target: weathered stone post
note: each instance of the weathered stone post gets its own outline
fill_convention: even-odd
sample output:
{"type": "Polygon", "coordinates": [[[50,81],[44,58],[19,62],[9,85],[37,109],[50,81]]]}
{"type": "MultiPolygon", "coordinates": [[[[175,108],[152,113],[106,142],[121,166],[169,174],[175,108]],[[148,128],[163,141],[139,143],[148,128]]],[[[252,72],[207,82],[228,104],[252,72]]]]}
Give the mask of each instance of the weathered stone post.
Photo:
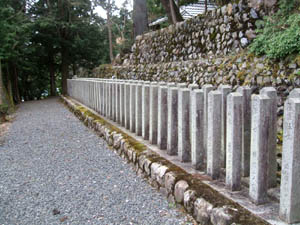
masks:
{"type": "Polygon", "coordinates": [[[227,125],[226,127],[227,131],[226,140],[227,138],[226,145],[227,143],[226,150],[226,185],[230,190],[235,191],[240,190],[241,186],[241,178],[242,150],[242,146],[243,134],[242,130],[243,126],[242,127],[243,117],[243,96],[239,93],[230,93],[227,98],[227,125]]]}
{"type": "Polygon", "coordinates": [[[277,185],[277,158],[276,154],[277,144],[277,92],[275,88],[271,87],[266,87],[260,90],[260,94],[264,94],[268,96],[272,101],[270,110],[269,115],[269,120],[268,147],[268,186],[269,188],[276,187],[277,185]]]}
{"type": "Polygon", "coordinates": [[[168,128],[167,147],[167,153],[170,155],[177,155],[178,151],[178,102],[178,88],[174,87],[169,87],[168,92],[168,128]]]}
{"type": "Polygon", "coordinates": [[[126,99],[125,90],[125,83],[126,85],[125,81],[121,83],[120,88],[120,122],[121,126],[125,127],[125,103],[126,99]]]}
{"type": "Polygon", "coordinates": [[[205,168],[204,168],[206,171],[207,161],[207,140],[208,124],[208,96],[209,92],[213,90],[215,88],[210,84],[207,84],[203,85],[202,89],[204,93],[204,156],[205,168]]]}
{"type": "Polygon", "coordinates": [[[226,119],[227,111],[226,113],[227,107],[227,97],[228,95],[231,91],[231,86],[227,85],[220,85],[218,88],[222,95],[222,100],[221,117],[222,115],[221,124],[221,134],[222,138],[221,143],[221,159],[222,167],[226,168],[226,119]]]}
{"type": "Polygon", "coordinates": [[[143,85],[141,84],[137,84],[136,87],[136,101],[135,105],[136,113],[135,111],[136,117],[135,125],[136,125],[135,131],[138,136],[142,136],[142,91],[143,85]]]}
{"type": "Polygon", "coordinates": [[[221,121],[222,95],[220,91],[211,91],[208,95],[207,126],[207,173],[214,179],[218,179],[220,174],[220,170],[222,166],[221,163],[221,121]]]}
{"type": "Polygon", "coordinates": [[[126,129],[130,129],[130,83],[128,82],[126,83],[125,84],[125,127],[126,129]]]}
{"type": "Polygon", "coordinates": [[[131,132],[135,132],[135,124],[136,118],[135,114],[136,112],[135,108],[136,104],[136,83],[131,83],[130,86],[130,130],[131,132]]]}
{"type": "Polygon", "coordinates": [[[248,177],[250,173],[250,155],[251,135],[251,94],[252,92],[250,87],[248,87],[242,86],[244,87],[239,87],[237,90],[238,93],[242,94],[243,98],[243,114],[242,131],[243,135],[242,148],[242,174],[244,177],[248,177]]]}
{"type": "Polygon", "coordinates": [[[157,144],[157,135],[158,117],[158,89],[157,82],[152,82],[150,88],[150,129],[149,140],[151,144],[157,144]]]}
{"type": "Polygon", "coordinates": [[[192,165],[197,169],[203,168],[204,166],[204,162],[203,158],[204,154],[204,139],[203,141],[204,133],[204,128],[203,130],[204,124],[204,95],[203,90],[194,90],[191,95],[191,116],[190,120],[191,128],[191,135],[190,133],[191,139],[191,155],[192,165]]]}
{"type": "Polygon", "coordinates": [[[109,118],[110,114],[110,83],[111,82],[107,81],[106,86],[106,118],[109,118]]]}
{"type": "Polygon", "coordinates": [[[285,102],[284,111],[283,139],[282,166],[281,178],[280,199],[280,208],[279,215],[281,219],[288,223],[300,223],[300,207],[299,209],[300,201],[300,163],[299,165],[300,157],[300,98],[299,94],[297,99],[292,97],[298,96],[295,91],[290,98],[285,102]]]}
{"type": "Polygon", "coordinates": [[[149,109],[150,95],[150,85],[148,84],[144,84],[142,88],[142,136],[144,140],[149,140],[149,119],[150,121],[149,115],[150,107],[149,109]]]}
{"type": "Polygon", "coordinates": [[[115,115],[116,119],[116,122],[120,124],[121,121],[120,116],[120,90],[121,82],[117,82],[116,85],[116,117],[115,115]]]}
{"type": "Polygon", "coordinates": [[[190,94],[190,90],[187,88],[182,88],[184,89],[179,89],[178,94],[178,155],[181,161],[184,162],[190,162],[191,160],[191,156],[190,135],[189,124],[190,94]]]}
{"type": "Polygon", "coordinates": [[[256,204],[262,204],[267,201],[268,179],[268,144],[270,115],[269,114],[271,110],[272,106],[272,99],[265,95],[252,95],[251,112],[251,146],[250,169],[249,194],[252,201],[256,204]]]}
{"type": "Polygon", "coordinates": [[[168,110],[168,87],[166,86],[160,86],[158,92],[158,126],[157,143],[159,148],[163,150],[167,149],[167,134],[168,110]]]}

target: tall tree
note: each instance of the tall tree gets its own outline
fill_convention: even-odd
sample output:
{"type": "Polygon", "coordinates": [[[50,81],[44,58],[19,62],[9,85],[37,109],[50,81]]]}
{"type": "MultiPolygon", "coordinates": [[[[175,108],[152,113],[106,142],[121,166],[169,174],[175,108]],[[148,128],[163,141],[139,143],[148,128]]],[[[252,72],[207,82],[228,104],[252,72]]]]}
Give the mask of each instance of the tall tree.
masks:
{"type": "Polygon", "coordinates": [[[134,0],[133,13],[134,38],[135,37],[141,34],[142,34],[148,30],[148,23],[147,8],[147,4],[146,0],[134,0]]]}
{"type": "Polygon", "coordinates": [[[183,21],[183,18],[180,13],[179,8],[175,3],[174,0],[161,0],[161,2],[164,8],[168,18],[169,23],[171,23],[173,24],[178,22],[183,21]]]}

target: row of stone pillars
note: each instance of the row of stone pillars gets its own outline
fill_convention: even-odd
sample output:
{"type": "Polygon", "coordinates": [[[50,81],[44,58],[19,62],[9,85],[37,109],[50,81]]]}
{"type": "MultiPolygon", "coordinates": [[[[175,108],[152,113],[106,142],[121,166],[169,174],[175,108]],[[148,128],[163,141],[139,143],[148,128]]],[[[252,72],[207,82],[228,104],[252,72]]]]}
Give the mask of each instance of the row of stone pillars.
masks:
{"type": "MultiPolygon", "coordinates": [[[[96,111],[101,115],[118,123],[137,135],[164,150],[170,155],[177,155],[182,162],[191,163],[196,169],[203,170],[214,179],[220,178],[222,168],[225,168],[225,180],[227,188],[233,191],[241,190],[241,177],[249,177],[249,197],[256,204],[263,204],[268,201],[267,190],[277,186],[276,140],[277,136],[277,94],[275,89],[271,87],[262,88],[259,95],[251,95],[250,87],[239,87],[236,92],[232,92],[231,86],[221,85],[217,89],[210,85],[205,85],[200,89],[195,85],[177,84],[173,83],[123,80],[89,79],[73,79],[68,81],[68,94],[96,111]]],[[[300,222],[300,89],[294,89],[285,104],[283,151],[280,203],[280,218],[289,223],[300,222]]]]}

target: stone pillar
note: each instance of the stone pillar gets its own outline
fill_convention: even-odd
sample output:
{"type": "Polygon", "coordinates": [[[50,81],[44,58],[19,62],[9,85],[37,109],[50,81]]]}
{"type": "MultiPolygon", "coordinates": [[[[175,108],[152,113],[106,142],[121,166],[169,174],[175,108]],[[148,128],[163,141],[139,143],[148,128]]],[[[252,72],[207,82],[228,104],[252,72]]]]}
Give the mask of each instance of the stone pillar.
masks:
{"type": "Polygon", "coordinates": [[[112,81],[111,89],[112,103],[111,118],[114,122],[115,121],[116,115],[115,110],[116,112],[116,87],[115,89],[116,85],[115,81],[112,81]]]}
{"type": "Polygon", "coordinates": [[[226,117],[227,111],[226,113],[227,107],[227,96],[231,91],[232,87],[228,85],[220,85],[218,88],[222,95],[222,100],[221,117],[222,115],[221,124],[221,134],[222,138],[221,143],[221,161],[222,167],[226,168],[226,117]]]}
{"type": "Polygon", "coordinates": [[[268,186],[269,188],[276,187],[277,185],[277,151],[276,153],[277,147],[277,92],[275,88],[271,87],[266,87],[262,89],[261,88],[260,93],[261,95],[265,94],[266,95],[272,100],[271,106],[269,114],[269,128],[268,145],[268,186]]]}
{"type": "Polygon", "coordinates": [[[167,153],[170,155],[177,155],[178,153],[178,88],[174,87],[170,87],[168,90],[168,126],[167,149],[167,153]]]}
{"type": "Polygon", "coordinates": [[[125,105],[124,103],[125,107],[125,127],[126,129],[130,129],[130,83],[126,82],[128,83],[125,83],[125,105]]]}
{"type": "Polygon", "coordinates": [[[218,179],[220,174],[221,166],[221,129],[221,121],[222,95],[220,91],[211,91],[208,95],[207,126],[207,173],[214,179],[218,179]]]}
{"type": "Polygon", "coordinates": [[[150,88],[150,117],[149,140],[151,144],[157,144],[157,135],[158,117],[158,89],[157,82],[152,82],[150,88]]]}
{"type": "Polygon", "coordinates": [[[204,139],[203,141],[204,133],[204,129],[203,131],[204,123],[204,95],[203,90],[195,90],[192,92],[191,99],[191,116],[190,120],[191,128],[191,158],[193,167],[196,169],[204,168],[204,162],[203,158],[204,152],[204,139]]]}
{"type": "Polygon", "coordinates": [[[238,93],[242,94],[243,98],[243,114],[242,131],[243,135],[242,148],[242,176],[247,177],[249,176],[250,172],[250,152],[251,132],[251,94],[252,92],[250,87],[242,86],[244,87],[239,87],[237,90],[238,93]]]}
{"type": "Polygon", "coordinates": [[[107,81],[106,86],[106,118],[109,118],[110,116],[110,83],[111,82],[107,81]]]}
{"type": "Polygon", "coordinates": [[[271,110],[272,106],[272,99],[265,95],[252,95],[251,112],[251,146],[250,169],[249,194],[252,201],[256,204],[262,204],[267,202],[268,178],[268,147],[269,125],[269,114],[271,110]]]}
{"type": "MultiPolygon", "coordinates": [[[[135,131],[137,135],[138,136],[142,136],[142,91],[143,85],[141,84],[137,84],[136,87],[136,101],[135,105],[136,113],[135,111],[136,117],[136,119],[135,124],[136,126],[135,131]]],[[[148,103],[149,105],[149,102],[148,103]]]]}
{"type": "Polygon", "coordinates": [[[158,92],[158,126],[157,143],[159,148],[163,150],[167,149],[167,140],[168,132],[167,134],[168,110],[168,87],[166,86],[160,86],[158,92]]]}
{"type": "Polygon", "coordinates": [[[122,83],[118,82],[116,84],[116,117],[115,115],[116,119],[116,121],[119,125],[121,121],[120,116],[120,88],[121,84],[122,83]]]}
{"type": "Polygon", "coordinates": [[[288,223],[300,223],[300,163],[300,121],[300,96],[294,98],[298,95],[294,92],[292,96],[285,103],[284,113],[283,138],[282,166],[281,178],[280,201],[280,210],[279,215],[281,219],[288,223]]]}
{"type": "Polygon", "coordinates": [[[150,107],[149,109],[150,97],[150,85],[146,84],[148,85],[144,84],[142,88],[142,136],[144,140],[149,140],[149,119],[150,121],[149,115],[150,107]]]}
{"type": "Polygon", "coordinates": [[[106,116],[106,112],[107,100],[107,91],[106,93],[107,83],[105,82],[103,82],[103,107],[102,105],[103,109],[102,115],[105,116],[106,116]]]}
{"type": "Polygon", "coordinates": [[[126,99],[125,88],[125,82],[122,82],[120,86],[120,122],[121,126],[125,127],[125,103],[126,99]]]}
{"type": "Polygon", "coordinates": [[[215,88],[210,84],[207,84],[203,85],[202,89],[204,93],[204,158],[205,166],[204,170],[206,170],[207,162],[207,141],[208,123],[208,96],[209,92],[213,90],[215,88]]]}
{"type": "Polygon", "coordinates": [[[190,90],[187,88],[182,88],[184,89],[179,89],[178,96],[178,153],[179,159],[183,162],[190,162],[191,160],[191,152],[190,139],[189,124],[189,120],[190,90]]]}
{"type": "Polygon", "coordinates": [[[227,138],[226,144],[227,142],[226,151],[226,186],[232,191],[237,191],[241,189],[241,175],[242,175],[241,171],[242,149],[243,132],[242,131],[243,125],[242,127],[243,117],[243,96],[239,93],[232,93],[228,95],[227,102],[227,125],[226,127],[227,131],[226,140],[227,138]]]}
{"type": "Polygon", "coordinates": [[[136,85],[135,83],[131,83],[130,86],[130,131],[134,133],[135,131],[135,126],[136,118],[135,114],[136,112],[135,108],[136,102],[136,85]]]}

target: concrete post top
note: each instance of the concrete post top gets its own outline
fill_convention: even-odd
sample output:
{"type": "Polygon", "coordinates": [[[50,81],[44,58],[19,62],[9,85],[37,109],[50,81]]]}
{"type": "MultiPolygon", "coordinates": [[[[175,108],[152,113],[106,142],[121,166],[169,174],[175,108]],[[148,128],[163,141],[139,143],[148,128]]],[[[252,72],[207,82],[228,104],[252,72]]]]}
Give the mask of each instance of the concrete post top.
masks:
{"type": "Polygon", "coordinates": [[[150,85],[151,82],[149,81],[144,81],[144,85],[150,85]]]}
{"type": "Polygon", "coordinates": [[[158,84],[158,82],[151,82],[151,85],[154,86],[158,84]]]}
{"type": "Polygon", "coordinates": [[[190,92],[190,89],[186,88],[180,88],[179,91],[184,92],[190,92]]]}
{"type": "Polygon", "coordinates": [[[213,90],[209,92],[208,95],[222,95],[222,93],[218,90],[213,90]]]}
{"type": "Polygon", "coordinates": [[[227,98],[232,97],[242,97],[242,94],[237,92],[231,92],[233,93],[229,93],[227,97],[227,98]]]}
{"type": "Polygon", "coordinates": [[[288,98],[286,102],[289,103],[300,104],[300,98],[288,98]]]}
{"type": "Polygon", "coordinates": [[[266,95],[260,95],[254,94],[251,96],[251,100],[254,101],[261,100],[272,99],[266,95]]]}
{"type": "Polygon", "coordinates": [[[275,99],[273,98],[277,98],[277,92],[275,88],[273,87],[265,87],[261,89],[259,93],[263,95],[265,94],[266,95],[270,98],[275,99]]]}
{"type": "Polygon", "coordinates": [[[197,84],[189,84],[188,87],[190,90],[198,89],[199,87],[199,85],[197,84]]]}
{"type": "Polygon", "coordinates": [[[162,86],[167,85],[167,83],[163,81],[162,81],[158,83],[160,84],[158,85],[162,86]]]}
{"type": "Polygon", "coordinates": [[[168,90],[168,87],[166,86],[160,86],[159,88],[162,90],[168,90]]]}
{"type": "Polygon", "coordinates": [[[179,90],[179,88],[175,86],[176,87],[170,87],[169,89],[170,91],[174,91],[177,90],[175,91],[179,90]]]}
{"type": "Polygon", "coordinates": [[[204,93],[203,89],[197,89],[192,92],[196,93],[204,93]]]}
{"type": "Polygon", "coordinates": [[[227,90],[225,89],[231,90],[232,88],[232,86],[228,85],[221,84],[218,86],[218,90],[225,90],[223,89],[227,90]]]}
{"type": "Polygon", "coordinates": [[[203,89],[211,87],[213,87],[213,85],[211,84],[206,84],[202,86],[203,89]]]}
{"type": "Polygon", "coordinates": [[[297,89],[293,89],[290,93],[288,97],[289,98],[300,98],[300,88],[295,88],[297,89]]]}
{"type": "Polygon", "coordinates": [[[185,83],[178,83],[177,86],[179,88],[186,88],[187,86],[187,84],[185,83]]]}
{"type": "Polygon", "coordinates": [[[167,86],[170,87],[176,87],[176,83],[172,82],[171,83],[167,83],[167,86]]]}

